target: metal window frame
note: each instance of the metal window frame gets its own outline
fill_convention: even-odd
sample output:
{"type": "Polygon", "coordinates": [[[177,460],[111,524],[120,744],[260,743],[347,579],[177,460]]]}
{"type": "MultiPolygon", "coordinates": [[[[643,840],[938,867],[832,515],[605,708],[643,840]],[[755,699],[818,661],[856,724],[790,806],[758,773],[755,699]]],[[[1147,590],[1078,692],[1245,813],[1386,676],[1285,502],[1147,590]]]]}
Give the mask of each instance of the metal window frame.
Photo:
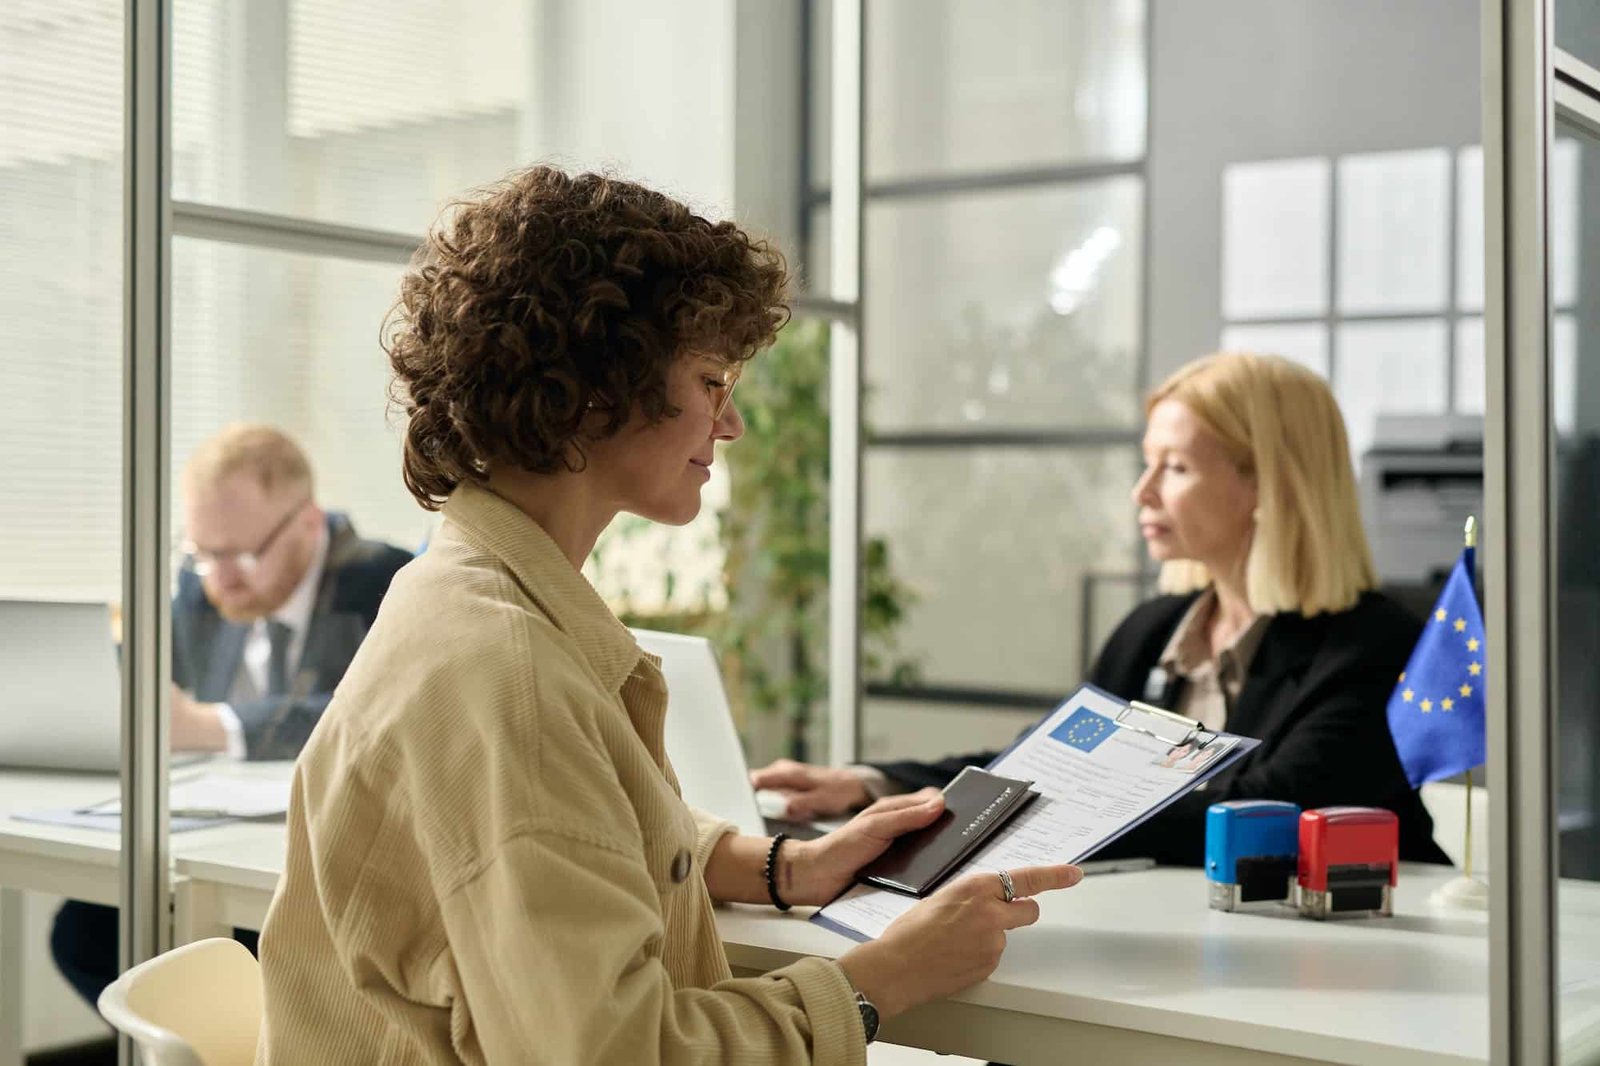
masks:
{"type": "Polygon", "coordinates": [[[177,200],[171,206],[173,236],[246,247],[322,257],[405,265],[424,240],[421,236],[221,205],[177,200]]]}
{"type": "MultiPolygon", "coordinates": [[[[947,197],[996,191],[1088,185],[1130,175],[1141,183],[1140,300],[1136,347],[1136,388],[1141,394],[1149,388],[1149,279],[1150,205],[1148,169],[1152,101],[1147,100],[1144,150],[1137,159],[1087,161],[945,175],[901,176],[868,184],[865,177],[865,11],[861,0],[833,0],[831,170],[828,187],[816,189],[810,181],[810,61],[813,25],[808,1],[802,28],[802,190],[798,231],[802,249],[809,247],[814,210],[830,209],[832,269],[830,298],[802,296],[794,302],[796,312],[834,318],[833,349],[844,339],[850,350],[833,355],[830,370],[833,407],[830,479],[829,760],[837,766],[860,758],[863,695],[937,703],[973,702],[1012,707],[1054,705],[1038,693],[983,688],[865,685],[860,670],[860,552],[863,529],[863,473],[866,448],[935,449],[986,447],[1102,448],[1126,445],[1137,453],[1141,432],[1135,427],[1100,427],[1065,431],[1050,427],[995,427],[979,430],[927,428],[866,433],[861,398],[866,383],[862,353],[865,204],[925,197],[947,197]],[[852,274],[841,283],[840,252],[854,255],[852,274]],[[841,19],[850,19],[851,36],[841,41],[841,19]],[[845,381],[855,390],[848,398],[840,394],[845,381]],[[841,81],[841,64],[850,71],[841,81]]],[[[1147,80],[1152,56],[1152,21],[1146,4],[1144,61],[1147,80]]],[[[1135,533],[1131,542],[1137,554],[1140,540],[1135,533]]]]}
{"type": "MultiPolygon", "coordinates": [[[[421,241],[419,236],[171,198],[172,0],[125,0],[125,65],[122,585],[123,629],[121,797],[125,813],[121,834],[118,953],[123,970],[171,947],[170,821],[167,792],[171,640],[170,587],[172,243],[177,237],[336,259],[406,264],[421,241]]],[[[119,1061],[132,1064],[137,1056],[131,1040],[119,1039],[119,1061]]]]}
{"type": "MultiPolygon", "coordinates": [[[[1135,159],[1094,161],[1025,168],[963,171],[947,175],[905,176],[866,184],[865,191],[868,200],[908,199],[933,196],[943,197],[963,194],[1102,182],[1121,176],[1145,177],[1147,153],[1135,159]]],[[[808,211],[831,206],[831,192],[828,187],[807,192],[803,208],[808,211]]]]}
{"type": "Polygon", "coordinates": [[[1460,235],[1458,231],[1460,155],[1469,145],[1437,145],[1448,155],[1446,206],[1446,296],[1440,309],[1351,312],[1342,312],[1338,305],[1339,261],[1338,252],[1340,209],[1342,199],[1339,180],[1339,162],[1359,155],[1384,154],[1391,150],[1338,154],[1326,157],[1330,163],[1327,272],[1326,286],[1327,310],[1321,314],[1223,318],[1222,327],[1317,325],[1327,331],[1327,379],[1331,386],[1338,378],[1338,328],[1344,324],[1399,322],[1443,322],[1446,328],[1445,347],[1444,411],[1456,413],[1456,383],[1457,327],[1462,321],[1481,318],[1484,312],[1465,310],[1460,306],[1458,286],[1460,235]]]}
{"type": "Polygon", "coordinates": [[[1487,591],[1489,775],[1503,783],[1490,816],[1492,867],[1503,872],[1491,897],[1491,1062],[1507,1064],[1546,1063],[1559,1053],[1558,819],[1554,749],[1558,709],[1551,681],[1556,586],[1552,479],[1554,435],[1551,266],[1549,240],[1549,163],[1558,118],[1600,138],[1600,70],[1555,47],[1551,0],[1483,0],[1483,30],[1486,274],[1486,510],[1491,531],[1484,560],[1487,591]]]}
{"type": "MultiPolygon", "coordinates": [[[[863,206],[870,200],[1096,182],[1131,175],[1148,184],[1148,148],[1138,160],[1086,162],[1003,172],[903,178],[867,187],[864,170],[866,9],[862,0],[826,0],[834,6],[832,159],[831,189],[802,196],[802,229],[808,231],[812,208],[829,206],[834,274],[828,294],[805,293],[794,299],[794,312],[832,322],[830,405],[832,409],[830,503],[835,520],[830,531],[830,758],[842,762],[855,758],[860,746],[860,707],[864,690],[860,669],[860,557],[862,501],[861,484],[865,447],[1039,446],[1068,448],[1137,445],[1137,431],[1112,427],[1068,432],[1026,427],[972,433],[931,431],[881,434],[867,440],[862,423],[862,287],[864,255],[863,206]],[[837,31],[847,25],[855,28],[853,39],[837,31]],[[847,197],[835,197],[833,189],[850,190],[847,197]]],[[[165,253],[170,259],[170,238],[181,237],[242,247],[349,260],[405,264],[422,241],[421,236],[211,203],[169,200],[165,253]]],[[[1141,257],[1140,390],[1148,385],[1148,260],[1141,257]]],[[[1144,250],[1150,240],[1148,187],[1143,191],[1144,250]]],[[[811,47],[808,19],[801,49],[811,47]]],[[[1147,25],[1145,58],[1148,71],[1150,42],[1147,25]]],[[[1037,698],[1036,694],[1015,693],[1006,698],[1037,698]]],[[[805,121],[800,136],[810,137],[810,123],[805,121]]]]}
{"type": "MultiPolygon", "coordinates": [[[[165,950],[171,944],[167,778],[167,737],[170,672],[169,540],[171,200],[171,0],[126,0],[125,75],[123,397],[123,631],[121,713],[121,835],[119,961],[123,970],[165,950]]],[[[132,1040],[119,1037],[119,1062],[136,1061],[132,1040]]]]}
{"type": "Polygon", "coordinates": [[[836,766],[855,761],[860,750],[862,685],[860,644],[863,434],[861,393],[864,386],[861,317],[865,253],[862,209],[865,196],[864,139],[866,10],[864,0],[832,0],[832,63],[831,182],[832,186],[830,300],[855,312],[852,319],[835,318],[830,334],[829,621],[829,758],[836,766]]]}
{"type": "Polygon", "coordinates": [[[1552,50],[1553,11],[1549,0],[1484,0],[1482,10],[1485,218],[1485,509],[1489,533],[1483,556],[1488,612],[1488,774],[1499,785],[1490,823],[1491,867],[1500,873],[1490,900],[1490,1060],[1501,1065],[1551,1062],[1557,1048],[1555,903],[1557,839],[1553,789],[1553,698],[1548,668],[1553,627],[1551,328],[1551,303],[1548,219],[1548,160],[1553,129],[1552,50]]]}

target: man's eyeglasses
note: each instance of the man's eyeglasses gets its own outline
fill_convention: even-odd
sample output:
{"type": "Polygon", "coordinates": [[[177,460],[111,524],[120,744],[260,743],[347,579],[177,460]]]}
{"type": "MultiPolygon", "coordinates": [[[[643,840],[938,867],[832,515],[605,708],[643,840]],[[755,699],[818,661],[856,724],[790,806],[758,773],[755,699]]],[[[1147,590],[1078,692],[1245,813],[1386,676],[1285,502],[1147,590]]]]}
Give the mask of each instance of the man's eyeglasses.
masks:
{"type": "Polygon", "coordinates": [[[192,568],[197,575],[204,577],[214,572],[220,565],[229,564],[248,574],[257,568],[261,560],[310,500],[308,495],[294,505],[253,550],[215,552],[200,548],[193,542],[185,539],[179,547],[182,554],[192,560],[192,568]]]}

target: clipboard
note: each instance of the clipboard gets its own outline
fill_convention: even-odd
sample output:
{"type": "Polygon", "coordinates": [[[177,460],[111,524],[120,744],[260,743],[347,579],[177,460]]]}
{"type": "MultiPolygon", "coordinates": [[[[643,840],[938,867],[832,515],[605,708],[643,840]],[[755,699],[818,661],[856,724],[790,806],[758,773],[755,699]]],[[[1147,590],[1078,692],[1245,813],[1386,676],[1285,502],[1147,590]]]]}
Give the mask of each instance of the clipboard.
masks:
{"type": "Polygon", "coordinates": [[[1203,749],[1221,735],[1220,731],[1208,730],[1202,723],[1171,711],[1135,700],[1129,702],[1116,716],[1114,721],[1123,728],[1129,728],[1166,742],[1171,746],[1178,746],[1198,740],[1197,747],[1203,749]],[[1142,719],[1149,720],[1147,725],[1142,719]]]}
{"type": "MultiPolygon", "coordinates": [[[[1000,776],[1032,780],[1042,797],[973,855],[959,873],[1084,860],[1229,768],[1260,743],[1256,739],[1206,728],[1199,722],[1148,704],[1123,699],[1084,684],[985,767],[1000,776]]],[[[818,912],[811,920],[855,940],[873,939],[913,902],[871,889],[853,888],[818,912]]]]}

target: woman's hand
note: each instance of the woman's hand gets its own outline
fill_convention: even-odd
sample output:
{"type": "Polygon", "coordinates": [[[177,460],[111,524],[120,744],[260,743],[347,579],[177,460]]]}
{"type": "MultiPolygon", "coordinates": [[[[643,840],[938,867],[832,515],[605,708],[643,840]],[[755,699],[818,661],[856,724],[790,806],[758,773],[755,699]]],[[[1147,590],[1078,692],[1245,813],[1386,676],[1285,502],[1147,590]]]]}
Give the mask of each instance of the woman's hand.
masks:
{"type": "Polygon", "coordinates": [[[896,837],[931,824],[945,811],[941,792],[930,788],[918,792],[888,797],[878,801],[837,830],[815,840],[785,843],[780,854],[781,885],[784,902],[818,906],[831,900],[852,883],[860,869],[881,854],[896,837]]]}
{"type": "Polygon", "coordinates": [[[1071,865],[1020,868],[1009,872],[1015,888],[1015,900],[1006,902],[1000,877],[992,873],[973,874],[946,885],[893,922],[880,939],[852,950],[840,959],[840,965],[855,988],[865,995],[884,1019],[915,1006],[942,999],[987,978],[997,966],[1006,945],[1006,931],[1035,923],[1040,907],[1031,897],[1046,891],[1070,887],[1082,879],[1082,871],[1071,865]]]}
{"type": "Polygon", "coordinates": [[[757,789],[779,791],[789,803],[784,818],[802,821],[839,815],[868,804],[871,798],[861,780],[848,769],[831,769],[785,759],[781,759],[751,773],[751,784],[757,789]]]}

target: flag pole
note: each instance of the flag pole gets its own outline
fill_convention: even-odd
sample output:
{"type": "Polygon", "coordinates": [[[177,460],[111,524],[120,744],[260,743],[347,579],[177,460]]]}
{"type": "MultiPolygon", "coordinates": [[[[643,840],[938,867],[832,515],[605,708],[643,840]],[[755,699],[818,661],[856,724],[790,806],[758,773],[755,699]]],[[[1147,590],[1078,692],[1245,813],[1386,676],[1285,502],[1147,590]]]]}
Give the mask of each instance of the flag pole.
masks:
{"type": "MultiPolygon", "coordinates": [[[[1468,879],[1472,879],[1472,795],[1473,785],[1471,769],[1465,770],[1465,787],[1466,809],[1465,821],[1466,833],[1463,876],[1468,879]]],[[[1467,550],[1475,552],[1477,536],[1477,521],[1475,516],[1469,515],[1465,521],[1464,534],[1464,545],[1467,550]]],[[[1475,565],[1468,567],[1467,575],[1476,593],[1475,565]]]]}
{"type": "MultiPolygon", "coordinates": [[[[1470,769],[1465,772],[1465,839],[1462,874],[1436,889],[1430,896],[1432,906],[1448,909],[1480,911],[1488,909],[1488,889],[1484,882],[1473,877],[1472,848],[1472,774],[1470,769]]],[[[1477,534],[1477,521],[1475,516],[1468,516],[1464,530],[1465,547],[1469,553],[1467,575],[1476,591],[1475,564],[1471,553],[1475,553],[1477,534]]]]}

